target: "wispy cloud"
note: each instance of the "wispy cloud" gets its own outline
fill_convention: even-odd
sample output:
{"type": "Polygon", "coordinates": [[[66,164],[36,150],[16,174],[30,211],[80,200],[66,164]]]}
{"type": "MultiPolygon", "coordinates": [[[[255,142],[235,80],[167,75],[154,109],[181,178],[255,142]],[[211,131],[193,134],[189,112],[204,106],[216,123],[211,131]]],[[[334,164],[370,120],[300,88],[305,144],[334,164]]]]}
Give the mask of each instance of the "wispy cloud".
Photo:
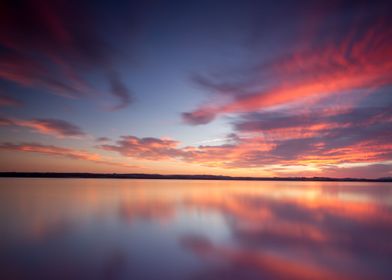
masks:
{"type": "Polygon", "coordinates": [[[24,103],[20,100],[10,96],[2,94],[0,94],[0,107],[4,107],[8,106],[17,107],[22,106],[24,103]]]}
{"type": "Polygon", "coordinates": [[[0,150],[6,150],[24,152],[37,153],[74,159],[78,160],[82,160],[96,163],[122,167],[136,167],[136,166],[118,162],[115,162],[109,159],[105,158],[98,154],[76,149],[67,148],[51,145],[45,145],[37,143],[24,143],[16,144],[7,142],[0,144],[0,150]]]}
{"type": "Polygon", "coordinates": [[[131,92],[129,89],[120,78],[118,74],[118,73],[113,72],[110,76],[111,91],[113,95],[117,97],[119,101],[119,104],[118,104],[111,109],[113,110],[117,110],[125,108],[131,104],[133,100],[131,92]]]}
{"type": "MultiPolygon", "coordinates": [[[[185,112],[182,116],[185,122],[192,125],[205,124],[211,122],[216,116],[228,114],[251,112],[268,109],[299,102],[308,103],[313,103],[330,96],[350,93],[354,94],[358,91],[376,92],[379,88],[392,84],[392,66],[390,62],[392,58],[390,28],[387,18],[379,17],[367,23],[351,21],[347,27],[348,31],[343,34],[333,34],[330,41],[320,41],[321,30],[313,33],[297,48],[290,53],[279,56],[267,62],[263,57],[254,59],[263,61],[260,65],[248,67],[246,78],[241,78],[246,67],[242,67],[238,76],[219,76],[213,75],[209,78],[205,75],[193,79],[194,82],[210,91],[215,97],[224,96],[221,101],[210,103],[202,106],[191,112],[185,112]]],[[[325,17],[326,22],[332,18],[325,17]]]]}
{"type": "Polygon", "coordinates": [[[44,134],[52,135],[58,137],[82,137],[86,136],[86,133],[82,131],[82,129],[76,125],[66,121],[58,119],[34,119],[28,120],[12,119],[2,118],[0,121],[0,126],[10,126],[25,127],[31,129],[36,132],[44,134]]]}
{"type": "MultiPolygon", "coordinates": [[[[86,77],[86,72],[90,75],[98,75],[113,71],[116,52],[110,44],[101,36],[99,24],[100,20],[93,6],[88,7],[76,1],[54,1],[49,3],[29,1],[18,3],[11,1],[3,1],[0,13],[0,44],[3,48],[0,58],[0,78],[25,86],[42,89],[50,93],[67,97],[76,98],[95,95],[103,90],[96,89],[86,77]]],[[[114,80],[109,74],[103,77],[112,88],[109,92],[120,101],[120,104],[113,109],[123,109],[131,103],[131,93],[118,77],[114,80]]]]}

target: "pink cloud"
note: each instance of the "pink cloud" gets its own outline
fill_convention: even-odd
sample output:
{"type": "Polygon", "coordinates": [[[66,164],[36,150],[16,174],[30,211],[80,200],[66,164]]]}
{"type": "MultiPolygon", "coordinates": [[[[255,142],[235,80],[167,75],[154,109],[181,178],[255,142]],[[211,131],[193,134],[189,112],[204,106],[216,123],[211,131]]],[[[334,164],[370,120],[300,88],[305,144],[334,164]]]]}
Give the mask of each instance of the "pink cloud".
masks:
{"type": "Polygon", "coordinates": [[[122,163],[114,162],[101,156],[102,155],[81,150],[67,148],[50,145],[45,145],[37,143],[23,143],[19,144],[7,143],[2,143],[0,146],[1,151],[2,150],[17,151],[22,152],[37,153],[68,158],[78,160],[82,160],[96,163],[109,165],[123,167],[136,167],[134,166],[122,163]]]}
{"type": "Polygon", "coordinates": [[[328,97],[358,90],[365,90],[369,92],[374,92],[378,89],[392,83],[392,59],[391,38],[387,23],[381,19],[363,30],[353,24],[349,33],[339,43],[333,42],[315,45],[316,38],[308,38],[301,49],[295,50],[292,54],[280,57],[255,69],[250,73],[255,79],[259,76],[259,90],[252,81],[248,83],[234,81],[230,83],[211,77],[211,81],[205,78],[195,81],[214,93],[215,97],[223,94],[226,98],[219,102],[202,106],[191,112],[187,112],[182,115],[185,122],[193,125],[210,123],[215,117],[220,115],[251,112],[299,102],[307,103],[314,102],[328,97]],[[231,101],[227,101],[227,97],[231,97],[231,101]]]}
{"type": "Polygon", "coordinates": [[[175,158],[181,154],[181,150],[177,148],[179,142],[174,140],[154,138],[150,137],[146,138],[140,138],[133,136],[124,136],[116,142],[116,145],[103,145],[99,146],[102,150],[115,151],[125,156],[127,156],[141,159],[154,160],[175,158]]]}
{"type": "MultiPolygon", "coordinates": [[[[324,115],[320,110],[305,117],[292,118],[273,114],[261,114],[252,116],[237,123],[235,127],[239,134],[228,138],[226,144],[216,145],[182,146],[177,140],[153,138],[140,138],[133,136],[124,136],[114,144],[109,144],[97,146],[103,150],[116,152],[124,156],[140,160],[160,161],[165,160],[173,160],[205,166],[231,169],[246,168],[262,168],[280,175],[286,172],[290,172],[290,167],[298,167],[303,166],[301,170],[296,169],[296,175],[309,174],[308,166],[320,170],[312,175],[321,175],[325,172],[331,173],[331,166],[337,166],[343,164],[361,163],[370,166],[377,163],[386,162],[392,158],[390,139],[391,123],[390,114],[383,108],[328,112],[324,115]]],[[[338,175],[343,169],[338,168],[333,177],[343,177],[338,175]]]]}
{"type": "Polygon", "coordinates": [[[7,126],[12,126],[25,127],[31,129],[36,132],[43,134],[52,135],[58,137],[83,137],[87,135],[77,126],[73,124],[63,120],[55,119],[36,119],[28,120],[10,119],[6,119],[2,118],[4,119],[0,119],[0,125],[7,126]]]}

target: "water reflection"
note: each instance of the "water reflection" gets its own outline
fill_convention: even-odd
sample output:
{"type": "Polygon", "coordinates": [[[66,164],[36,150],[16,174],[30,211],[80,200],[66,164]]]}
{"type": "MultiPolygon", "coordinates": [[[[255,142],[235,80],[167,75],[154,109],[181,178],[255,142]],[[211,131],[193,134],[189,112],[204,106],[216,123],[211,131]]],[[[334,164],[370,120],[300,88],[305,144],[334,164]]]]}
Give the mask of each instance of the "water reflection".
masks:
{"type": "Polygon", "coordinates": [[[255,182],[129,180],[58,179],[0,179],[0,275],[1,279],[392,279],[392,185],[387,183],[255,182]]]}

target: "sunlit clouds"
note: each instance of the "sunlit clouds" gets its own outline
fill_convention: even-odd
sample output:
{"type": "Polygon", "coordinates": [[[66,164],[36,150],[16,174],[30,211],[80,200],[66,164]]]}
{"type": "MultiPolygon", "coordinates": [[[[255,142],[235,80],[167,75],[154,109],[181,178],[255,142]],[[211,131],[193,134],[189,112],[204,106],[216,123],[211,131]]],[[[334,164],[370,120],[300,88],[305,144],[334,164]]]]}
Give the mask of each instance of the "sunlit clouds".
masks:
{"type": "Polygon", "coordinates": [[[175,1],[164,3],[144,3],[137,1],[117,4],[67,1],[25,1],[21,4],[7,1],[0,5],[0,130],[2,149],[21,158],[26,152],[43,153],[54,160],[60,157],[95,162],[112,162],[111,157],[124,166],[120,168],[113,164],[107,172],[179,173],[192,173],[236,175],[364,177],[371,178],[392,176],[392,94],[392,27],[388,3],[359,1],[320,1],[312,3],[284,1],[280,4],[255,1],[219,1],[213,4],[208,1],[199,1],[197,5],[188,5],[175,1]]]}
{"type": "Polygon", "coordinates": [[[202,81],[203,85],[218,93],[223,92],[227,95],[232,95],[234,100],[223,105],[206,105],[190,113],[183,113],[184,120],[191,124],[204,124],[210,122],[219,114],[249,112],[281,105],[289,105],[295,102],[304,102],[306,106],[310,99],[311,104],[322,101],[326,96],[354,92],[359,95],[358,90],[363,90],[374,92],[381,87],[392,83],[392,64],[388,58],[392,58],[390,29],[384,24],[379,24],[362,33],[354,31],[349,38],[344,38],[343,42],[331,45],[312,48],[309,46],[303,50],[278,58],[255,69],[253,75],[260,75],[260,87],[265,88],[257,91],[254,84],[237,86],[229,82],[231,88],[223,81],[202,81]],[[239,87],[243,91],[238,91],[239,87]]]}

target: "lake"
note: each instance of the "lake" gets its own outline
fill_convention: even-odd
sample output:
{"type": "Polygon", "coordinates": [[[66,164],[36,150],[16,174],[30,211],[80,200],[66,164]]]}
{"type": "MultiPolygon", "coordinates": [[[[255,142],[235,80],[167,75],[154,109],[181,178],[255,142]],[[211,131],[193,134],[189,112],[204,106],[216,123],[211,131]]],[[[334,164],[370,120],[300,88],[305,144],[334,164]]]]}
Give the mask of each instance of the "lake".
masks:
{"type": "Polygon", "coordinates": [[[392,279],[392,183],[324,182],[284,182],[165,180],[79,179],[31,179],[1,178],[0,186],[0,279],[235,279],[392,279]]]}

